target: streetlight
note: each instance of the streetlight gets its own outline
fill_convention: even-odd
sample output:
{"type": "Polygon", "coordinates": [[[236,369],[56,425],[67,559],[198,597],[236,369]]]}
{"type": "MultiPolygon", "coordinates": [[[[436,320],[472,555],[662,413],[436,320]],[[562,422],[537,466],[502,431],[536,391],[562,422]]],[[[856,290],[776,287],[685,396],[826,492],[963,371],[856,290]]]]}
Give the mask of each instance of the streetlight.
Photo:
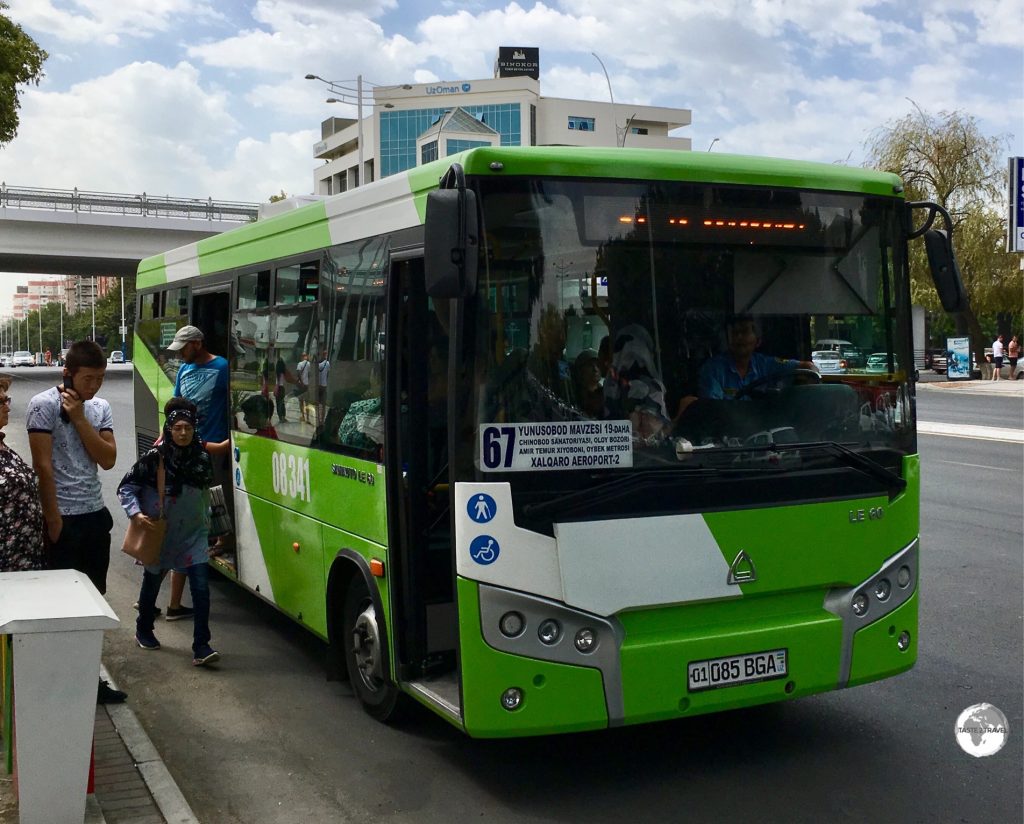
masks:
{"type": "Polygon", "coordinates": [[[120,284],[121,321],[120,331],[121,331],[122,342],[121,349],[123,358],[127,361],[126,344],[126,332],[124,300],[124,289],[125,279],[122,277],[120,284]]]}
{"type": "Polygon", "coordinates": [[[616,146],[620,147],[624,145],[625,134],[626,128],[620,129],[615,118],[615,104],[609,75],[603,62],[596,53],[591,52],[600,65],[605,76],[608,87],[612,111],[612,119],[613,125],[616,135],[616,146]]]}
{"type": "Polygon", "coordinates": [[[91,339],[95,344],[96,340],[95,321],[96,298],[97,286],[95,277],[91,278],[91,283],[92,307],[91,305],[92,313],[92,334],[91,339]]]}
{"type": "MultiPolygon", "coordinates": [[[[334,97],[327,98],[326,103],[344,103],[357,106],[357,119],[358,185],[363,185],[364,179],[363,107],[364,100],[374,101],[372,97],[368,97],[364,94],[363,87],[364,82],[361,74],[356,77],[355,81],[349,80],[333,81],[314,74],[305,74],[305,80],[317,80],[325,84],[334,97]],[[355,82],[355,87],[347,85],[355,82]]],[[[397,86],[381,86],[366,80],[367,85],[377,88],[399,88],[409,90],[413,88],[410,84],[404,84],[397,86]]]]}
{"type": "Polygon", "coordinates": [[[710,152],[716,143],[719,142],[720,138],[716,137],[711,141],[711,142],[706,152],[710,152]]]}

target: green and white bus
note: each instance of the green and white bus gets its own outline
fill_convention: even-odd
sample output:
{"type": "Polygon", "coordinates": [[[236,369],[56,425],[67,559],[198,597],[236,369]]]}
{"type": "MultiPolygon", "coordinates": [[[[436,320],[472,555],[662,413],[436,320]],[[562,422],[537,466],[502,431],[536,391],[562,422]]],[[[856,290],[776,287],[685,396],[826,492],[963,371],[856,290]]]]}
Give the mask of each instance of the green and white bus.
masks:
{"type": "Polygon", "coordinates": [[[930,228],[941,208],[906,202],[894,175],[833,165],[678,151],[526,147],[477,148],[142,261],[138,277],[135,404],[139,450],[152,444],[179,365],[165,349],[178,327],[191,322],[205,330],[210,350],[230,360],[231,453],[227,497],[235,528],[235,550],[212,561],[226,574],[331,644],[368,712],[389,721],[413,698],[475,737],[547,734],[671,719],[798,697],[886,678],[914,666],[918,640],[919,487],[907,242],[923,234],[941,297],[954,310],[963,296],[947,232],[930,228]],[[738,321],[753,331],[761,376],[722,392],[708,391],[738,321]],[[814,349],[817,340],[850,342],[864,357],[840,362],[814,349]],[[308,390],[296,379],[303,354],[311,364],[308,390]]]}

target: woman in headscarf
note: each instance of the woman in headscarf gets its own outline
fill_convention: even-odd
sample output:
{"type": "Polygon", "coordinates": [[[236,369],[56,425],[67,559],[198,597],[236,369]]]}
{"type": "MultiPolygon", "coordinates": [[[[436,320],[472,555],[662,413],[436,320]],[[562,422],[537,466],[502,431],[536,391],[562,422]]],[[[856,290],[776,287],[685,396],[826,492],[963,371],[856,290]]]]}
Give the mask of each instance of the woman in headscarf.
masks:
{"type": "MultiPolygon", "coordinates": [[[[44,552],[42,511],[36,474],[32,467],[4,443],[4,433],[0,431],[0,572],[26,571],[43,569],[46,565],[44,552]]],[[[8,392],[11,381],[9,377],[3,375],[0,379],[0,430],[8,424],[11,399],[8,392]]]]}
{"type": "Polygon", "coordinates": [[[640,324],[629,324],[618,331],[614,339],[611,364],[603,385],[607,416],[612,419],[628,419],[632,422],[634,435],[642,439],[655,437],[663,433],[671,424],[665,405],[665,388],[656,364],[653,341],[649,333],[640,324]]]}
{"type": "Polygon", "coordinates": [[[160,509],[158,474],[162,463],[165,473],[165,492],[163,514],[167,521],[165,537],[158,564],[145,568],[138,604],[136,639],[139,648],[156,651],[160,645],[153,632],[156,613],[155,603],[163,578],[168,570],[173,569],[188,576],[194,613],[193,665],[201,666],[217,660],[220,655],[210,647],[208,567],[209,489],[213,476],[212,463],[198,436],[196,406],[185,398],[172,398],[165,406],[165,421],[161,441],[141,457],[123,478],[118,489],[118,496],[128,517],[149,520],[157,517],[160,509]]]}

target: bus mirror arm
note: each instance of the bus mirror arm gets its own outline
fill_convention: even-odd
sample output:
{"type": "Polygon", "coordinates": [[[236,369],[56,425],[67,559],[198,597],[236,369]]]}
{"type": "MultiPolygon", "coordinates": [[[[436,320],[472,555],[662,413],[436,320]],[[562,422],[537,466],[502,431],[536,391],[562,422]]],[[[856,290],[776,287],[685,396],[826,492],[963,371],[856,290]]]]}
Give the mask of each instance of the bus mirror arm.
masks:
{"type": "Polygon", "coordinates": [[[476,292],[479,242],[479,223],[475,191],[466,188],[463,170],[459,164],[454,164],[441,180],[438,189],[429,193],[427,197],[425,224],[425,285],[428,296],[435,298],[454,298],[471,296],[476,292]]]}
{"type": "Polygon", "coordinates": [[[948,211],[941,206],[931,202],[909,202],[907,206],[907,239],[923,236],[932,277],[943,308],[948,312],[960,312],[966,307],[966,297],[961,275],[956,259],[951,240],[953,225],[948,211]],[[913,225],[913,212],[918,209],[924,209],[928,212],[926,222],[919,228],[915,229],[913,225]],[[946,229],[931,229],[937,214],[943,218],[946,229]]]}

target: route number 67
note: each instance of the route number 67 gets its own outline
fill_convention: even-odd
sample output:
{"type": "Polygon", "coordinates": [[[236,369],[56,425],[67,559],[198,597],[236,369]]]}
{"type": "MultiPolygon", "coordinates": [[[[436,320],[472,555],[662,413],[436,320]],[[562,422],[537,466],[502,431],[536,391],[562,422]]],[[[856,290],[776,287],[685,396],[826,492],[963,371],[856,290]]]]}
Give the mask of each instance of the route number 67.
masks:
{"type": "Polygon", "coordinates": [[[511,468],[513,462],[516,433],[515,426],[488,426],[483,429],[481,442],[482,450],[482,463],[488,469],[511,468]]]}

